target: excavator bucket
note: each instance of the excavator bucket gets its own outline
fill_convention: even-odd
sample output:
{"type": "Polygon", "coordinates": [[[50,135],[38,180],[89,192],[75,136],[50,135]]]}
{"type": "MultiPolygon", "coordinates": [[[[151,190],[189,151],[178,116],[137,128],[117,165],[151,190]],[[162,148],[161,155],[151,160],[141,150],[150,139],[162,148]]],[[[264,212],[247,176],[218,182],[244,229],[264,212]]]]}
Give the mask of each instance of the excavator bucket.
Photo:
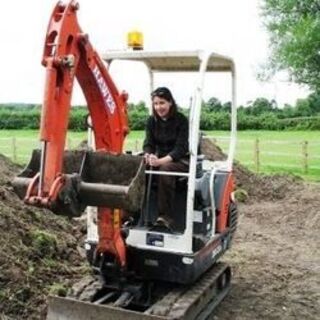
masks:
{"type": "MultiPolygon", "coordinates": [[[[144,162],[142,157],[124,154],[118,155],[114,155],[103,152],[84,151],[65,151],[63,161],[63,173],[66,177],[66,181],[65,185],[59,193],[57,201],[49,208],[57,214],[76,216],[80,215],[86,206],[95,206],[124,209],[130,212],[137,212],[141,207],[145,187],[144,162]]],[[[20,198],[24,200],[29,185],[32,179],[40,171],[40,164],[41,154],[40,150],[33,150],[32,156],[30,162],[20,175],[15,178],[13,182],[14,189],[20,198]]]]}

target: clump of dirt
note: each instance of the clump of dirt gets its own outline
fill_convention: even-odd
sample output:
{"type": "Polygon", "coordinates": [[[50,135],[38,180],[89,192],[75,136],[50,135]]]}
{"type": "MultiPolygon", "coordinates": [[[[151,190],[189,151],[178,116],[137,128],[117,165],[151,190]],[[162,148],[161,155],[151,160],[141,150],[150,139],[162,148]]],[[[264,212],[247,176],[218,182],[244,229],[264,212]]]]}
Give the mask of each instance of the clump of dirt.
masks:
{"type": "Polygon", "coordinates": [[[66,288],[89,271],[81,248],[83,235],[79,226],[73,221],[54,215],[48,211],[24,205],[15,194],[10,184],[10,180],[20,168],[10,162],[7,158],[0,156],[0,286],[0,318],[11,317],[15,319],[35,319],[44,318],[46,307],[46,298],[60,283],[66,288]]]}
{"type": "MultiPolygon", "coordinates": [[[[303,188],[303,182],[301,178],[290,175],[282,175],[278,174],[274,175],[257,175],[243,166],[239,162],[235,162],[234,167],[234,171],[236,183],[236,187],[243,189],[249,194],[249,200],[255,201],[256,200],[271,200],[282,199],[295,193],[303,188]]],[[[207,138],[202,138],[200,147],[201,153],[205,155],[206,159],[214,161],[225,160],[227,157],[219,147],[211,140],[207,138]]]]}

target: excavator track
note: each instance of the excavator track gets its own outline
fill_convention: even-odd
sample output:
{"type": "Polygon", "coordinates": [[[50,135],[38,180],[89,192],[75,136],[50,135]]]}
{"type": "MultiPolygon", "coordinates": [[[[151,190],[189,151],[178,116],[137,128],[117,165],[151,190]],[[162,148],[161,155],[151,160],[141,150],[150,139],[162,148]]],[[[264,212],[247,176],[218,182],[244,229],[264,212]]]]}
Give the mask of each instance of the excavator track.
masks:
{"type": "MultiPolygon", "coordinates": [[[[184,286],[171,290],[155,303],[143,312],[139,312],[129,309],[116,307],[111,304],[105,305],[68,298],[54,297],[49,297],[49,307],[47,320],[103,320],[121,320],[125,319],[134,320],[139,319],[144,320],[174,320],[204,320],[210,317],[215,308],[229,292],[231,285],[231,270],[229,266],[224,263],[218,262],[200,278],[197,282],[190,286],[184,286]]],[[[92,289],[95,285],[90,283],[87,288],[90,293],[92,289]]],[[[82,292],[86,291],[85,288],[82,292]]]]}

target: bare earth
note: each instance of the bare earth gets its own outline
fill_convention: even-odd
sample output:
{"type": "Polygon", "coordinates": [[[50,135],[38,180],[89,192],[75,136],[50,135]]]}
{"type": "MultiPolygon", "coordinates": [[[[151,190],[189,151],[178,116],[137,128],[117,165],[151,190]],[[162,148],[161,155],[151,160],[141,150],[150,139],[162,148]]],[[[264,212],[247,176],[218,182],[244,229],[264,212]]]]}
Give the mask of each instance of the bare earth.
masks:
{"type": "Polygon", "coordinates": [[[300,192],[278,201],[258,201],[250,204],[240,205],[240,221],[233,248],[224,259],[229,262],[234,271],[233,287],[230,294],[219,307],[212,319],[271,319],[319,319],[320,311],[320,256],[319,252],[320,242],[319,230],[320,224],[320,217],[319,213],[320,203],[319,195],[320,191],[320,186],[305,186],[300,192]]]}
{"type": "MultiPolygon", "coordinates": [[[[235,319],[240,320],[257,319],[276,320],[306,319],[304,320],[320,319],[320,192],[320,185],[312,185],[304,183],[296,177],[276,175],[272,176],[257,176],[237,163],[234,168],[237,186],[247,191],[249,196],[246,203],[239,203],[239,223],[233,246],[223,259],[229,263],[233,270],[233,285],[229,295],[218,308],[211,320],[224,320],[235,319]]],[[[221,150],[205,139],[202,144],[202,152],[210,159],[224,159],[221,150]]]]}
{"type": "MultiPolygon", "coordinates": [[[[233,246],[223,259],[231,265],[234,274],[232,290],[213,315],[212,320],[282,319],[287,320],[295,319],[308,320],[320,318],[320,209],[320,185],[309,185],[293,177],[283,176],[263,177],[257,176],[237,164],[235,170],[237,185],[248,192],[248,201],[239,204],[239,224],[233,246]]],[[[69,221],[38,209],[26,208],[13,193],[9,181],[18,169],[5,158],[0,158],[0,320],[8,315],[12,319],[39,319],[45,315],[45,300],[53,284],[60,283],[65,279],[68,287],[79,280],[86,273],[85,260],[79,256],[82,252],[80,248],[81,230],[74,221],[69,221]],[[34,246],[39,230],[56,236],[50,257],[47,252],[36,251],[34,246]]],[[[222,158],[221,151],[207,141],[201,148],[208,158],[222,158]]]]}

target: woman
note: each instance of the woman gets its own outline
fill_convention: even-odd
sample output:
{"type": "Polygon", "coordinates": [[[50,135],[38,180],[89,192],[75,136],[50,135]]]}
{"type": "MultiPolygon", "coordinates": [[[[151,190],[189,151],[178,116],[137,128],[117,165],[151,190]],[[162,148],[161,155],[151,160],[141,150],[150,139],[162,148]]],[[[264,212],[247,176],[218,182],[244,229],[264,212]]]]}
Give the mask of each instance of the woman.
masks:
{"type": "MultiPolygon", "coordinates": [[[[145,153],[145,158],[146,164],[156,168],[160,171],[188,172],[188,120],[182,113],[178,112],[177,105],[169,89],[165,87],[160,87],[152,92],[152,114],[147,121],[146,130],[146,137],[144,141],[143,149],[145,153]]],[[[159,175],[158,190],[158,209],[159,215],[157,221],[157,225],[162,225],[168,228],[171,228],[172,221],[171,217],[174,209],[174,202],[176,182],[176,176],[164,175],[159,175]]]]}

